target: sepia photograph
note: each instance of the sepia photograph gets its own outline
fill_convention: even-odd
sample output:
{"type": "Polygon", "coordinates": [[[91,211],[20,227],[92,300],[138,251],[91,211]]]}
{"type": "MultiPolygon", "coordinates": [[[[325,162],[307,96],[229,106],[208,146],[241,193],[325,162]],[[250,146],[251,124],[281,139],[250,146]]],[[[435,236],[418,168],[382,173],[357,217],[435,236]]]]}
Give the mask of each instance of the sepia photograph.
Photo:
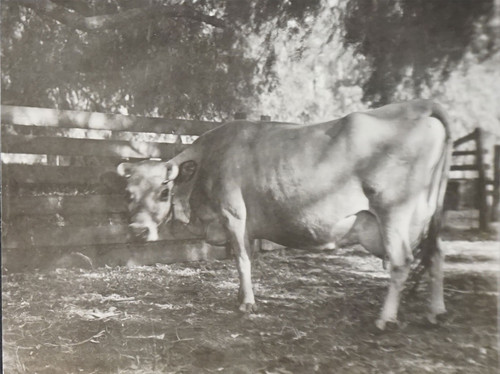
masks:
{"type": "Polygon", "coordinates": [[[1,0],[1,14],[1,178],[2,372],[8,374],[153,374],[157,373],[300,374],[316,373],[351,374],[484,374],[500,372],[499,298],[500,272],[500,0],[1,0]]]}

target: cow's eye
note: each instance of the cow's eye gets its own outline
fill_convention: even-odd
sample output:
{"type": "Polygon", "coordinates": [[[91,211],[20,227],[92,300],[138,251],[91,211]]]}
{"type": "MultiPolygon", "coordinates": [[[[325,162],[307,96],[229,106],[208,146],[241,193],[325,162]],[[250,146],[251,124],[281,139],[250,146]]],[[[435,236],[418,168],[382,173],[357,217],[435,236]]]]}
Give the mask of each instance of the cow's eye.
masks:
{"type": "Polygon", "coordinates": [[[160,194],[159,200],[160,199],[162,201],[167,201],[169,197],[169,189],[164,189],[160,194]]]}

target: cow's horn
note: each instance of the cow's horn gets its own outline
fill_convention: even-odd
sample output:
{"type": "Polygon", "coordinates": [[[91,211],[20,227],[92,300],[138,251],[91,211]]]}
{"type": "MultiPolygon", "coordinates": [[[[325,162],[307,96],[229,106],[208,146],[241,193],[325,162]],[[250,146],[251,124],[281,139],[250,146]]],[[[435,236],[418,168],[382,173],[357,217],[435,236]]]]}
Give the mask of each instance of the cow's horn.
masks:
{"type": "Polygon", "coordinates": [[[178,176],[179,172],[179,167],[177,164],[168,162],[167,165],[166,181],[167,180],[173,180],[178,176]]]}

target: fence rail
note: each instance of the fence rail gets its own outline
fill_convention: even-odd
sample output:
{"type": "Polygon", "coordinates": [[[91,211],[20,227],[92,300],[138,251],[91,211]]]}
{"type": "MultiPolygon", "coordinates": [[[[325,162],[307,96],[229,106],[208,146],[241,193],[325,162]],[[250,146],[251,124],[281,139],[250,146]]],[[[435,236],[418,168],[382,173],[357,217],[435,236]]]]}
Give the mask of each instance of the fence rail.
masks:
{"type": "Polygon", "coordinates": [[[128,115],[110,114],[40,108],[2,105],[1,110],[2,124],[12,124],[24,126],[32,126],[66,128],[75,128],[101,130],[124,131],[150,132],[162,134],[168,133],[175,134],[179,134],[200,135],[214,127],[215,122],[144,117],[128,115]]]}

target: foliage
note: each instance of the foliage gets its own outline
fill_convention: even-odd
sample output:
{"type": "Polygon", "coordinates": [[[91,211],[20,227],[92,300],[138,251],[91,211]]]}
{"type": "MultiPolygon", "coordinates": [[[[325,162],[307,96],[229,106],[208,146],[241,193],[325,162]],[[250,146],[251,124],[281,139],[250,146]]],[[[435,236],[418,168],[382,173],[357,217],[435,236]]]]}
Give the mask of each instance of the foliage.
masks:
{"type": "MultiPolygon", "coordinates": [[[[497,53],[489,59],[480,64],[474,64],[467,69],[466,74],[461,70],[452,72],[447,82],[441,85],[433,85],[432,90],[438,99],[447,109],[451,116],[455,120],[452,130],[455,137],[463,136],[472,131],[475,127],[480,127],[492,134],[496,135],[496,139],[492,139],[497,145],[500,141],[500,106],[497,104],[500,103],[500,68],[500,53],[497,53]]],[[[485,156],[488,160],[493,156],[491,152],[485,156]]],[[[490,149],[491,145],[486,142],[485,146],[490,149]]]]}
{"type": "Polygon", "coordinates": [[[272,21],[263,26],[260,32],[252,35],[249,43],[248,54],[257,60],[257,74],[254,81],[259,95],[255,106],[258,112],[267,114],[276,120],[296,121],[308,123],[332,119],[350,111],[362,109],[364,105],[361,101],[362,92],[360,87],[365,79],[368,66],[361,55],[353,54],[353,47],[343,48],[343,33],[342,20],[346,1],[341,1],[333,5],[324,2],[314,16],[308,17],[301,23],[289,21],[283,31],[272,21]]]}
{"type": "Polygon", "coordinates": [[[311,2],[297,1],[259,2],[233,1],[222,2],[205,0],[191,3],[155,1],[151,2],[74,0],[70,2],[54,1],[22,2],[8,1],[2,3],[2,102],[9,104],[116,112],[121,110],[134,114],[151,114],[168,117],[207,118],[223,118],[232,115],[243,99],[253,94],[252,77],[254,73],[255,62],[243,54],[244,35],[238,30],[258,28],[266,19],[277,17],[299,17],[311,7],[311,2]]]}
{"type": "Polygon", "coordinates": [[[422,94],[422,86],[431,84],[435,79],[446,80],[463,59],[467,52],[474,52],[479,60],[489,57],[500,47],[495,37],[495,30],[488,25],[494,15],[494,0],[466,0],[458,2],[453,0],[432,1],[422,0],[405,1],[397,0],[369,1],[363,0],[353,0],[347,4],[345,23],[346,31],[344,45],[355,45],[356,51],[367,57],[371,67],[369,77],[363,85],[363,99],[378,104],[385,104],[392,101],[399,84],[406,81],[415,95],[422,94]]]}
{"type": "Polygon", "coordinates": [[[433,1],[373,0],[258,0],[254,1],[234,0],[152,0],[147,2],[139,0],[7,0],[2,3],[2,103],[9,104],[199,119],[227,119],[240,110],[271,115],[273,119],[308,122],[332,118],[346,112],[405,98],[443,96],[446,81],[491,58],[500,50],[500,15],[494,0],[433,1]]]}
{"type": "Polygon", "coordinates": [[[455,124],[458,133],[462,134],[475,126],[498,127],[498,114],[495,105],[485,104],[494,102],[498,85],[498,64],[494,68],[500,45],[500,17],[498,7],[493,8],[491,2],[432,2],[425,4],[396,1],[338,1],[322,1],[319,11],[299,24],[290,22],[284,32],[270,22],[266,26],[275,33],[254,33],[248,53],[257,60],[257,74],[255,81],[259,94],[256,106],[258,112],[268,114],[277,120],[299,121],[308,123],[328,120],[349,112],[360,110],[390,102],[424,97],[440,100],[459,123],[455,124]],[[273,63],[270,67],[266,58],[268,35],[271,35],[273,63]],[[263,81],[260,76],[273,77],[263,81]],[[369,8],[378,5],[377,12],[369,8]],[[479,105],[468,105],[473,100],[479,105]]]}

